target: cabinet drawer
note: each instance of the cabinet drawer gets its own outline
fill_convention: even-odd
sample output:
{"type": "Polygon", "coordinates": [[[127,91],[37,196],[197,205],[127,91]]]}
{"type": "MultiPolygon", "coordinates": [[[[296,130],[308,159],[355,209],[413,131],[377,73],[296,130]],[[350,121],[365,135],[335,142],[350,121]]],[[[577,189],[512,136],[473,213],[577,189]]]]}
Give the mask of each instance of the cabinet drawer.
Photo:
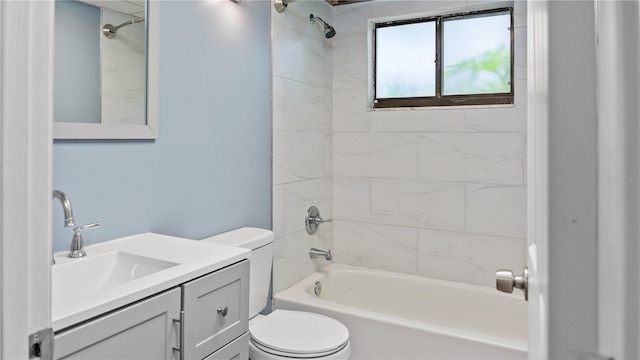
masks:
{"type": "Polygon", "coordinates": [[[249,261],[245,260],[239,263],[189,282],[182,285],[183,294],[184,326],[184,332],[185,343],[183,347],[186,359],[202,359],[216,351],[248,331],[249,271],[249,261]]]}
{"type": "Polygon", "coordinates": [[[245,334],[204,359],[205,360],[248,360],[249,342],[249,334],[245,332],[245,334]]]}
{"type": "Polygon", "coordinates": [[[180,289],[177,288],[124,308],[89,322],[67,330],[55,335],[54,359],[124,359],[129,360],[133,359],[166,360],[175,359],[173,347],[177,345],[178,333],[173,321],[179,317],[180,309],[180,289]]]}

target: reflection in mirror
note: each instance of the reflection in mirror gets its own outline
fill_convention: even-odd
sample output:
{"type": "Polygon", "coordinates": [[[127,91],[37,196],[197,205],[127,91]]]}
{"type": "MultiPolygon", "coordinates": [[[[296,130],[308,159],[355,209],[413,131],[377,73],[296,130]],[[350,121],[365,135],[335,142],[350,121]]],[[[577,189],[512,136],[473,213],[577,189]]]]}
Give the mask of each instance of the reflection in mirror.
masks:
{"type": "Polygon", "coordinates": [[[139,128],[153,125],[154,119],[147,120],[147,72],[147,18],[144,0],[55,0],[54,112],[54,138],[156,138],[155,134],[142,136],[118,133],[138,128],[146,134],[151,130],[139,128]],[[104,129],[108,129],[108,135],[100,135],[104,129]]]}

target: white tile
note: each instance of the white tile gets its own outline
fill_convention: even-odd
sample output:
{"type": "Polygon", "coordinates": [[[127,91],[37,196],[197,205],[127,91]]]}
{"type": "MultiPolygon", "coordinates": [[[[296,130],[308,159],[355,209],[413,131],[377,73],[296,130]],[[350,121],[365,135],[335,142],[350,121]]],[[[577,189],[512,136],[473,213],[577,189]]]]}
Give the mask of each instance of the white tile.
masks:
{"type": "Polygon", "coordinates": [[[418,230],[413,228],[344,221],[335,221],[334,226],[334,256],[337,262],[357,266],[417,275],[418,270],[417,261],[417,248],[418,230]]]}
{"type": "Polygon", "coordinates": [[[525,133],[527,130],[527,80],[515,80],[515,103],[513,107],[481,108],[465,109],[465,128],[467,132],[516,132],[525,133]]]}
{"type": "Polygon", "coordinates": [[[475,182],[498,184],[523,184],[523,172],[525,161],[524,134],[515,133],[499,134],[481,133],[457,133],[449,134],[443,133],[441,134],[421,134],[419,138],[419,176],[424,179],[444,181],[475,182]]]}
{"type": "MultiPolygon", "coordinates": [[[[368,38],[366,29],[360,30],[345,30],[338,22],[334,26],[336,29],[337,35],[332,39],[333,41],[332,43],[333,47],[344,46],[366,46],[368,42],[368,38]]],[[[365,21],[365,27],[366,25],[366,19],[365,21]]]]}
{"type": "Polygon", "coordinates": [[[333,43],[326,43],[332,39],[327,39],[323,44],[323,85],[330,90],[333,86],[333,43]]]}
{"type": "Polygon", "coordinates": [[[323,42],[291,31],[281,25],[273,23],[273,42],[272,46],[273,66],[273,75],[288,79],[294,80],[320,86],[324,85],[324,47],[323,42]]]}
{"type": "MultiPolygon", "coordinates": [[[[285,234],[288,235],[305,229],[305,216],[309,207],[313,205],[318,208],[322,217],[329,219],[333,217],[332,200],[332,186],[330,177],[286,184],[284,192],[285,202],[285,234]]],[[[330,226],[321,226],[322,229],[328,229],[330,226]]]]}
{"type": "Polygon", "coordinates": [[[319,0],[305,1],[307,0],[299,0],[294,4],[290,4],[283,13],[277,13],[272,5],[272,23],[287,28],[287,31],[310,37],[321,42],[324,38],[323,28],[318,24],[311,24],[309,18],[310,13],[321,18],[331,24],[333,24],[332,17],[332,6],[325,1],[319,0]]]}
{"type": "Polygon", "coordinates": [[[495,287],[495,272],[500,269],[511,269],[516,272],[520,272],[526,264],[525,258],[526,240],[520,239],[452,232],[425,230],[420,229],[419,234],[419,274],[428,277],[491,287],[495,287]]]}
{"type": "Polygon", "coordinates": [[[285,130],[287,129],[286,106],[286,85],[288,80],[280,77],[273,76],[272,91],[272,117],[273,131],[285,130]]]}
{"type": "Polygon", "coordinates": [[[335,133],[334,138],[334,176],[355,176],[397,178],[417,178],[417,135],[407,134],[335,133]]]}
{"type": "Polygon", "coordinates": [[[416,16],[423,15],[419,13],[425,13],[433,15],[449,12],[453,10],[464,10],[465,4],[465,0],[446,0],[442,1],[438,0],[420,1],[408,1],[386,0],[374,1],[373,16],[374,18],[381,17],[398,16],[416,14],[416,16]]]}
{"type": "Polygon", "coordinates": [[[514,80],[522,80],[527,78],[527,27],[516,27],[514,30],[514,80]]]}
{"type": "Polygon", "coordinates": [[[126,90],[144,92],[146,88],[146,59],[144,53],[119,49],[117,51],[118,72],[119,89],[126,90]]]}
{"type": "Polygon", "coordinates": [[[338,132],[365,132],[370,130],[371,112],[367,110],[367,92],[363,87],[358,89],[334,89],[333,94],[333,131],[338,132]]]}
{"type": "Polygon", "coordinates": [[[368,80],[368,49],[366,44],[350,45],[334,46],[333,51],[333,89],[348,88],[366,88],[368,80]]]}
{"type": "Polygon", "coordinates": [[[478,8],[476,7],[488,8],[492,7],[492,5],[496,4],[496,0],[466,0],[466,7],[469,8],[478,8]]]}
{"type": "Polygon", "coordinates": [[[358,5],[354,4],[355,5],[343,6],[338,6],[334,7],[333,20],[336,28],[340,28],[341,32],[346,32],[348,33],[357,31],[364,32],[367,30],[368,20],[371,18],[372,10],[371,6],[366,6],[369,4],[362,4],[358,5]]]}
{"type": "Polygon", "coordinates": [[[136,124],[140,125],[145,124],[145,113],[144,113],[146,97],[144,92],[136,91],[121,90],[102,97],[102,105],[101,119],[102,123],[111,124],[136,124]],[[109,109],[109,111],[104,111],[104,109],[109,109]]]}
{"type": "Polygon", "coordinates": [[[333,210],[335,219],[362,221],[369,222],[371,217],[371,180],[367,178],[345,178],[333,177],[333,210]]]}
{"type": "Polygon", "coordinates": [[[333,176],[333,135],[330,131],[323,134],[324,144],[324,152],[323,156],[324,166],[324,176],[329,177],[333,176]]]}
{"type": "Polygon", "coordinates": [[[124,1],[102,0],[81,0],[81,2],[85,3],[102,8],[107,9],[125,14],[132,14],[144,10],[144,2],[136,1],[124,1]]]}
{"type": "Polygon", "coordinates": [[[338,6],[334,8],[334,17],[333,15],[334,26],[338,31],[339,36],[334,37],[333,42],[334,46],[353,45],[367,45],[367,35],[368,21],[371,17],[371,7],[353,6],[338,6]]]}
{"type": "Polygon", "coordinates": [[[274,294],[283,290],[298,282],[329,263],[321,259],[314,260],[310,259],[309,254],[310,248],[314,247],[322,249],[328,249],[329,244],[320,237],[307,234],[306,231],[300,231],[275,240],[274,245],[273,274],[273,292],[274,294]]]}
{"type": "Polygon", "coordinates": [[[362,14],[365,18],[370,18],[373,4],[372,2],[360,2],[358,3],[350,4],[347,6],[333,6],[333,13],[334,19],[342,13],[352,11],[356,11],[362,14]]]}
{"type": "Polygon", "coordinates": [[[290,132],[284,132],[278,131],[273,133],[273,178],[274,184],[280,184],[323,177],[325,167],[324,160],[325,148],[324,133],[290,132]]]}
{"type": "Polygon", "coordinates": [[[109,72],[117,72],[118,68],[118,60],[117,51],[114,51],[114,49],[106,49],[101,52],[101,69],[102,73],[109,72]]]}
{"type": "Polygon", "coordinates": [[[508,186],[467,184],[466,207],[466,231],[473,233],[512,237],[524,239],[526,235],[527,226],[526,221],[526,195],[527,191],[525,186],[508,186]]]}
{"type": "Polygon", "coordinates": [[[433,182],[414,180],[392,180],[372,179],[371,188],[371,218],[373,222],[384,224],[398,225],[433,229],[450,230],[464,230],[464,204],[465,188],[463,184],[433,182]]]}
{"type": "Polygon", "coordinates": [[[514,25],[517,29],[517,27],[527,27],[527,0],[514,0],[514,25]]]}
{"type": "Polygon", "coordinates": [[[124,0],[127,2],[135,4],[140,7],[143,8],[145,7],[146,1],[144,0],[124,0]]]}
{"type": "Polygon", "coordinates": [[[119,85],[118,76],[117,72],[103,72],[101,80],[101,94],[102,98],[104,98],[117,93],[120,91],[119,85]]]}
{"type": "Polygon", "coordinates": [[[371,111],[371,131],[376,132],[453,132],[464,131],[464,111],[451,108],[449,109],[393,110],[381,110],[371,111]]]}
{"type": "Polygon", "coordinates": [[[284,108],[277,108],[285,116],[281,119],[274,119],[274,130],[295,131],[301,131],[310,132],[314,131],[323,132],[331,132],[332,128],[332,97],[330,89],[320,86],[313,85],[291,80],[284,80],[284,85],[281,80],[276,84],[274,81],[274,89],[278,90],[277,96],[278,106],[284,100],[284,108]],[[282,86],[284,86],[284,94],[280,94],[283,91],[282,86]]]}
{"type": "Polygon", "coordinates": [[[285,230],[286,209],[285,206],[285,185],[274,185],[272,192],[273,201],[272,208],[272,227],[274,234],[274,238],[279,238],[284,236],[286,231],[285,230]]]}

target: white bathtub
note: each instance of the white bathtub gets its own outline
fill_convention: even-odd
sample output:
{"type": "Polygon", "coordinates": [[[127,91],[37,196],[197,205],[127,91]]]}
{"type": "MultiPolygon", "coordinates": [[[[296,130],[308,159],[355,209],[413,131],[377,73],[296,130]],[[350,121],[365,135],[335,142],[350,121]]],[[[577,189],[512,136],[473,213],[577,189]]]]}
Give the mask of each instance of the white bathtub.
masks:
{"type": "Polygon", "coordinates": [[[332,264],[288,289],[275,295],[274,308],[315,312],[327,315],[340,321],[349,328],[352,347],[352,359],[527,359],[527,305],[521,296],[503,294],[489,288],[431,279],[422,277],[361,268],[337,264],[332,264]],[[314,283],[321,282],[322,290],[319,296],[314,295],[314,283]]]}

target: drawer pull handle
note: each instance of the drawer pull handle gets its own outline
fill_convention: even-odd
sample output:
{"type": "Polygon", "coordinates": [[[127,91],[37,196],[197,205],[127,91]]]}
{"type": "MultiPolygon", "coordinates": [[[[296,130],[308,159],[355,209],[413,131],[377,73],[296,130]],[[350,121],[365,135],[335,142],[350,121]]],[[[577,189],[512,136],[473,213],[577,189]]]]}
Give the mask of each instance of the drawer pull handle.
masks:
{"type": "Polygon", "coordinates": [[[179,352],[179,360],[184,360],[184,331],[185,317],[185,313],[183,309],[181,312],[180,310],[180,318],[178,319],[173,319],[174,324],[177,323],[181,324],[180,325],[179,340],[179,347],[175,346],[173,347],[173,351],[179,352]]]}
{"type": "Polygon", "coordinates": [[[224,317],[227,315],[228,311],[228,307],[226,306],[222,307],[218,307],[217,309],[217,313],[224,317]]]}

